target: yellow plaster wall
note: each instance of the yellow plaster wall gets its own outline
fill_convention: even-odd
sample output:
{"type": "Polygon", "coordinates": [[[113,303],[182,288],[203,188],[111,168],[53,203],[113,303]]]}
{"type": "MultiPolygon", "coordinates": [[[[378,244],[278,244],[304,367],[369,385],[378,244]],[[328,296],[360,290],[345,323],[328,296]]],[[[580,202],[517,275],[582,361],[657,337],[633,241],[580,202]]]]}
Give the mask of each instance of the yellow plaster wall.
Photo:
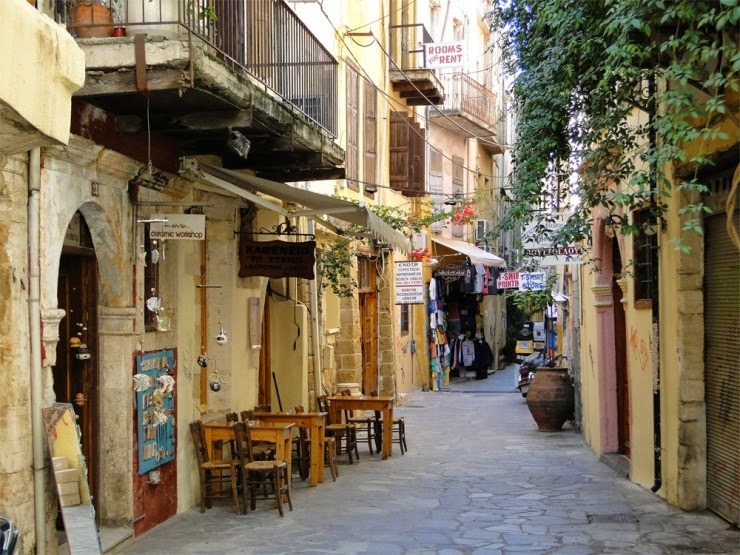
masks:
{"type": "Polygon", "coordinates": [[[0,81],[0,101],[8,105],[32,126],[55,142],[67,144],[69,138],[72,94],[84,84],[85,76],[84,54],[67,31],[39,12],[23,0],[7,0],[0,3],[0,20],[3,24],[0,39],[0,73],[3,77],[0,81]]]}
{"type": "Polygon", "coordinates": [[[596,363],[598,356],[598,344],[595,332],[596,328],[596,320],[594,308],[594,296],[591,289],[593,282],[593,276],[585,264],[579,267],[580,275],[580,281],[583,285],[581,291],[582,311],[581,318],[580,349],[581,357],[580,366],[581,370],[580,377],[581,382],[582,422],[584,439],[596,453],[601,453],[601,441],[599,423],[601,419],[601,409],[599,392],[598,369],[596,363]]]}

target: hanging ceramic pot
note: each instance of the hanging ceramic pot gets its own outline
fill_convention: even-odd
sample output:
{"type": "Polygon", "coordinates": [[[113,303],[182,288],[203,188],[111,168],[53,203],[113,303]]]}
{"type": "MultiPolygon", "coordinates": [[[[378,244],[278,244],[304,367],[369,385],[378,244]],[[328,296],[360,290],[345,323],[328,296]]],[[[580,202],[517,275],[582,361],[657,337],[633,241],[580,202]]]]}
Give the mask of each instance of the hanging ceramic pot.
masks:
{"type": "Polygon", "coordinates": [[[575,406],[574,401],[574,387],[567,368],[559,367],[538,367],[530,385],[526,400],[527,405],[540,431],[549,432],[560,431],[566,421],[573,418],[575,406]]]}

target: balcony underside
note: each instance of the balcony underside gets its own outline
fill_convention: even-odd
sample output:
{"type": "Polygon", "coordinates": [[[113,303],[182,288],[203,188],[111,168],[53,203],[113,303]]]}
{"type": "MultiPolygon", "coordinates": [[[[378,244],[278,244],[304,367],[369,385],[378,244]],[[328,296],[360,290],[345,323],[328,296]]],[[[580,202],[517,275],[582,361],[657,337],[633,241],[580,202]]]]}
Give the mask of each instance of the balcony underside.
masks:
{"type": "Polygon", "coordinates": [[[503,149],[499,146],[495,136],[495,125],[487,125],[480,121],[475,117],[460,110],[450,109],[452,110],[443,110],[438,111],[434,110],[431,116],[434,124],[451,131],[459,133],[462,130],[466,131],[474,137],[479,139],[480,144],[491,154],[497,154],[503,152],[503,149]]]}
{"type": "Polygon", "coordinates": [[[117,131],[124,134],[140,133],[147,130],[169,136],[177,142],[181,155],[214,155],[222,157],[224,166],[233,169],[251,169],[262,177],[284,181],[314,180],[344,177],[344,152],[333,140],[330,134],[311,121],[297,108],[266,87],[255,77],[233,70],[213,54],[184,40],[147,39],[144,49],[134,47],[132,38],[78,40],[85,53],[87,77],[84,86],[74,96],[115,115],[117,131]],[[235,130],[251,142],[246,158],[235,153],[228,143],[235,130]]]}
{"type": "Polygon", "coordinates": [[[431,105],[439,105],[444,103],[444,90],[439,80],[432,70],[424,69],[403,70],[403,72],[395,70],[390,70],[390,79],[394,90],[400,93],[400,95],[405,101],[408,106],[431,105]]]}

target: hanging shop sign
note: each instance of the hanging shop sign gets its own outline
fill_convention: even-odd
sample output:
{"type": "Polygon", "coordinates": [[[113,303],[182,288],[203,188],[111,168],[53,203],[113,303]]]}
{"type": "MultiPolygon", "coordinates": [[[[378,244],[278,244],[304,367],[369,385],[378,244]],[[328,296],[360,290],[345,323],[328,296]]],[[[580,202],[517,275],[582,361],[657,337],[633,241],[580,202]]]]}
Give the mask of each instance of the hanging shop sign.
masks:
{"type": "Polygon", "coordinates": [[[168,221],[156,222],[149,223],[149,234],[151,239],[182,240],[205,240],[205,215],[201,214],[164,214],[161,218],[168,221]]]}
{"type": "Polygon", "coordinates": [[[396,305],[410,304],[424,304],[423,296],[424,288],[422,266],[422,262],[396,262],[395,271],[396,305]]]}
{"type": "Polygon", "coordinates": [[[278,240],[268,241],[252,241],[241,239],[239,247],[239,258],[240,264],[239,277],[262,276],[272,278],[296,277],[314,280],[315,253],[316,241],[290,242],[278,240]]]}
{"type": "Polygon", "coordinates": [[[438,269],[434,272],[434,276],[449,282],[453,282],[456,281],[465,275],[465,269],[460,265],[456,265],[450,264],[438,269]]]}
{"type": "Polygon", "coordinates": [[[452,42],[448,43],[424,43],[426,69],[434,69],[452,67],[459,67],[463,66],[464,58],[464,46],[462,42],[452,42]]]}
{"type": "Polygon", "coordinates": [[[497,289],[519,289],[519,272],[500,272],[496,284],[497,289]]]}
{"type": "Polygon", "coordinates": [[[544,272],[535,272],[531,273],[519,273],[519,291],[537,291],[545,289],[546,275],[544,272]]]}
{"type": "Polygon", "coordinates": [[[576,246],[554,246],[549,238],[562,230],[568,217],[566,213],[557,213],[552,215],[550,220],[531,223],[524,231],[522,237],[525,257],[530,258],[540,267],[544,267],[568,264],[580,264],[583,248],[576,246]]]}

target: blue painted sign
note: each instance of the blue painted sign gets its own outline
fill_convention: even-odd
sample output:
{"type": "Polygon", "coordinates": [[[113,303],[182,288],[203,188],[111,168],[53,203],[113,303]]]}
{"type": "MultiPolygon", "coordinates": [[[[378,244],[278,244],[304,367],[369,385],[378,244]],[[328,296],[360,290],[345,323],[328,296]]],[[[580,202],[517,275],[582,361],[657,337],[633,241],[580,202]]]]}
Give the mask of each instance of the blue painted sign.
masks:
{"type": "Polygon", "coordinates": [[[136,357],[136,373],[134,377],[135,405],[137,420],[138,473],[143,474],[175,459],[175,389],[174,370],[176,366],[175,351],[170,349],[145,353],[136,357]]]}

